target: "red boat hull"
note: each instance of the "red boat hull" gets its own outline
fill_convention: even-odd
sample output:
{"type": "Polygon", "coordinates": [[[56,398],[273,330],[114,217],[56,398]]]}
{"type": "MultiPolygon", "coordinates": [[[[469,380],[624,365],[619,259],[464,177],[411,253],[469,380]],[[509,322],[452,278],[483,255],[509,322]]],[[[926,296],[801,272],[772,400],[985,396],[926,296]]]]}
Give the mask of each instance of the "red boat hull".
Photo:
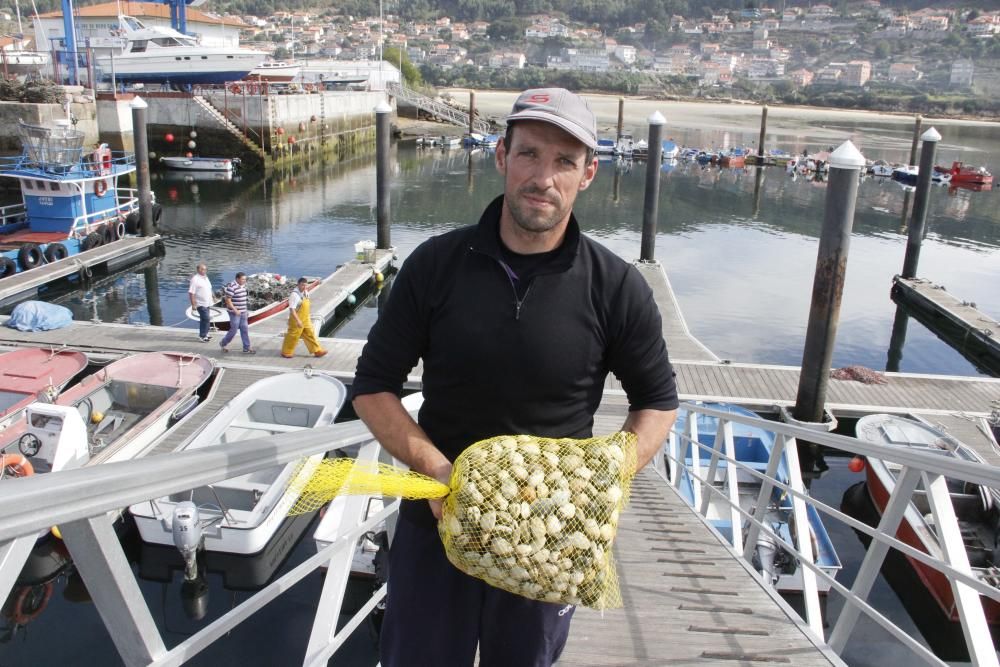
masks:
{"type": "MultiPolygon", "coordinates": [[[[951,584],[942,572],[906,555],[907,561],[949,620],[956,623],[960,621],[951,584]]],[[[883,483],[880,477],[868,466],[866,474],[868,491],[873,503],[881,515],[888,502],[890,492],[883,483]]],[[[897,530],[895,537],[906,544],[925,553],[931,552],[912,524],[904,517],[897,530]]],[[[982,598],[986,620],[991,625],[1000,625],[1000,603],[988,598],[982,598]]]]}

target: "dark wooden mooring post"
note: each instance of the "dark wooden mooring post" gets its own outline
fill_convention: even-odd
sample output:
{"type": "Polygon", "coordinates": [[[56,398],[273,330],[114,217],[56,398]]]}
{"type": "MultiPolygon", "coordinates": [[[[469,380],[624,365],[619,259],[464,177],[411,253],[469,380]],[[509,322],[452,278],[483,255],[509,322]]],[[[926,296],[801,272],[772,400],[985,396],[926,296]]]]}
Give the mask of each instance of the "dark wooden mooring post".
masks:
{"type": "Polygon", "coordinates": [[[923,144],[921,150],[919,170],[911,218],[908,230],[907,244],[901,276],[905,278],[915,278],[917,271],[921,246],[925,230],[930,190],[931,178],[933,172],[936,147],[942,136],[931,126],[921,137],[923,144]]]}
{"type": "Polygon", "coordinates": [[[387,102],[383,101],[375,107],[376,125],[377,219],[377,249],[390,249],[390,198],[389,194],[390,164],[390,119],[392,108],[387,102]]]}
{"type": "Polygon", "coordinates": [[[469,91],[469,121],[468,131],[471,136],[475,131],[475,118],[476,114],[475,91],[469,91]]]}
{"type": "Polygon", "coordinates": [[[655,253],[655,242],[658,218],[658,208],[660,173],[662,154],[662,140],[665,118],[660,112],[656,111],[649,117],[648,150],[641,244],[640,261],[653,262],[655,253]]]}
{"type": "Polygon", "coordinates": [[[133,126],[133,139],[135,151],[136,171],[138,183],[138,191],[141,232],[143,236],[150,236],[154,235],[152,211],[152,195],[150,178],[147,127],[147,113],[148,105],[141,97],[136,96],[130,104],[133,126]]]}
{"type": "Polygon", "coordinates": [[[767,124],[768,106],[764,105],[762,110],[760,130],[757,154],[761,159],[758,164],[763,164],[764,148],[767,124]]]}
{"type": "Polygon", "coordinates": [[[794,413],[795,420],[821,424],[824,420],[824,406],[844,284],[859,181],[858,172],[865,164],[865,158],[850,141],[845,141],[830,157],[830,175],[816,265],[809,318],[794,413]]]}
{"type": "Polygon", "coordinates": [[[619,97],[618,102],[617,132],[617,140],[620,140],[623,134],[624,124],[624,111],[625,97],[619,97]]]}
{"type": "Polygon", "coordinates": [[[911,148],[908,165],[912,165],[916,164],[916,160],[918,141],[921,133],[922,119],[922,115],[916,114],[914,121],[914,128],[912,138],[911,148]]]}

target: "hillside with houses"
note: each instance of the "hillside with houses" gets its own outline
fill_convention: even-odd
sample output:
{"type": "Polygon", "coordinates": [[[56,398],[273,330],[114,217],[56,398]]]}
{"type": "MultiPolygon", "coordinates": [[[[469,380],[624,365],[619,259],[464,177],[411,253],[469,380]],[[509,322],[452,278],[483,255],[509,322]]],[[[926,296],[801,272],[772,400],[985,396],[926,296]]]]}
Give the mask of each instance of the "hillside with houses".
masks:
{"type": "MultiPolygon", "coordinates": [[[[662,97],[724,98],[902,111],[980,115],[1000,112],[1000,11],[986,9],[996,3],[958,6],[886,0],[795,5],[784,1],[774,5],[752,2],[742,9],[714,8],[682,0],[650,1],[645,21],[621,22],[642,13],[644,1],[606,4],[607,22],[585,21],[601,13],[595,3],[577,3],[571,12],[549,11],[518,15],[509,12],[532,4],[558,6],[555,0],[511,6],[499,18],[462,19],[491,12],[468,0],[454,6],[454,13],[423,6],[416,19],[393,14],[352,15],[343,12],[346,7],[276,11],[269,13],[212,14],[202,7],[207,21],[214,17],[245,45],[269,52],[277,60],[324,58],[360,61],[384,58],[401,69],[409,85],[459,86],[512,89],[553,83],[577,89],[662,97]],[[689,15],[667,11],[687,8],[689,15]]],[[[16,43],[11,37],[0,40],[0,48],[11,49],[16,43]]]]}

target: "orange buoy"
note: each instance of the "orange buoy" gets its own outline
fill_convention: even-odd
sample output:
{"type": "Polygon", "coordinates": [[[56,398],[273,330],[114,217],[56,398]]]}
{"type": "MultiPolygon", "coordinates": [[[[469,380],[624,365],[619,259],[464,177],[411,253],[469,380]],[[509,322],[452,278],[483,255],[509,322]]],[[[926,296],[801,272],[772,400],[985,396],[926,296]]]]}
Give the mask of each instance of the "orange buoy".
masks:
{"type": "Polygon", "coordinates": [[[32,464],[25,456],[17,453],[5,453],[0,456],[0,467],[5,470],[9,468],[16,477],[25,477],[33,475],[34,471],[32,464]]]}

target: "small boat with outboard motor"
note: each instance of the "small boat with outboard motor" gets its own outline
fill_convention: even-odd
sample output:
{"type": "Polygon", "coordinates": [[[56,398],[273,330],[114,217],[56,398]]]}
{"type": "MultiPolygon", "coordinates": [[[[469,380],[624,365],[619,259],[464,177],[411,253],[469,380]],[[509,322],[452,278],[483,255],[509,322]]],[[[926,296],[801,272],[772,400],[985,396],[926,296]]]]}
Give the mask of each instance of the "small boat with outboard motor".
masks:
{"type": "MultiPolygon", "coordinates": [[[[298,497],[302,487],[323,458],[321,453],[303,459],[269,467],[237,477],[132,505],[130,510],[143,540],[149,543],[176,546],[185,557],[191,573],[198,550],[248,555],[260,552],[268,545],[298,497]]],[[[175,451],[192,451],[208,447],[332,425],[346,399],[347,391],[342,382],[330,375],[308,370],[279,374],[256,382],[240,393],[175,451]]]]}
{"type": "MultiPolygon", "coordinates": [[[[997,490],[957,480],[947,480],[947,486],[973,576],[992,587],[1000,587],[1000,494],[997,490]]],[[[861,417],[856,426],[856,435],[861,440],[878,444],[896,446],[979,464],[985,467],[988,463],[971,447],[939,429],[924,422],[888,414],[874,414],[861,417]]],[[[896,533],[896,538],[914,548],[940,559],[944,559],[944,548],[939,539],[926,490],[921,482],[915,490],[896,533]]],[[[895,487],[901,465],[870,457],[865,460],[865,488],[867,497],[844,498],[855,507],[856,512],[866,510],[867,500],[881,516],[895,487]]],[[[945,574],[915,558],[906,555],[907,562],[949,621],[959,623],[959,616],[953,586],[945,574]]],[[[982,600],[987,622],[996,630],[1000,629],[1000,603],[983,595],[982,600]]]]}
{"type": "MultiPolygon", "coordinates": [[[[112,151],[105,143],[88,150],[84,148],[85,134],[74,127],[69,119],[58,119],[51,125],[40,125],[18,122],[17,127],[22,143],[21,155],[0,158],[0,176],[16,179],[20,184],[21,202],[0,208],[0,279],[46,264],[57,262],[139,232],[140,221],[139,204],[136,190],[118,187],[118,179],[136,171],[134,153],[112,151]]],[[[153,202],[153,223],[158,223],[163,207],[153,202]]]]}
{"type": "MultiPolygon", "coordinates": [[[[700,448],[700,454],[693,454],[690,443],[682,442],[680,448],[681,465],[678,469],[679,479],[674,482],[682,498],[697,511],[695,485],[701,483],[694,478],[692,471],[695,455],[699,456],[700,476],[707,475],[719,424],[719,418],[698,412],[694,413],[681,409],[678,414],[676,433],[690,434],[689,419],[696,419],[698,441],[710,449],[700,448]]],[[[801,568],[796,557],[785,549],[773,536],[761,530],[754,557],[754,564],[780,593],[803,593],[801,568]]],[[[774,433],[760,427],[735,422],[730,422],[733,434],[734,459],[762,474],[766,469],[775,441],[774,433]]],[[[733,540],[732,515],[725,490],[728,461],[720,459],[711,485],[723,490],[722,495],[705,490],[700,494],[708,499],[707,521],[731,544],[733,540]]],[[[831,539],[819,513],[811,504],[807,504],[808,529],[812,538],[815,564],[833,578],[841,568],[841,563],[831,539]]],[[[791,498],[779,488],[773,488],[763,522],[786,543],[794,544],[795,530],[791,498]]],[[[761,480],[743,469],[736,471],[740,508],[753,514],[761,489],[761,480]]],[[[728,412],[734,415],[759,419],[759,415],[738,405],[723,403],[705,403],[704,407],[728,412]]],[[[774,477],[787,485],[790,479],[787,457],[783,455],[774,477]]],[[[830,583],[817,577],[818,590],[822,594],[829,593],[830,583]]],[[[750,526],[747,521],[743,527],[744,535],[750,526]]]]}
{"type": "Polygon", "coordinates": [[[0,432],[21,416],[21,412],[30,404],[40,399],[52,403],[66,384],[86,368],[88,361],[87,355],[82,352],[56,348],[23,348],[0,354],[0,432]]]}
{"type": "Polygon", "coordinates": [[[197,390],[211,377],[215,367],[210,359],[198,355],[170,352],[152,352],[131,355],[111,363],[62,392],[53,403],[34,402],[24,410],[24,418],[14,423],[0,434],[0,446],[5,456],[20,457],[21,474],[44,473],[102,463],[131,459],[145,451],[154,441],[198,404],[197,390]]]}
{"type": "Polygon", "coordinates": [[[220,172],[231,173],[239,171],[242,161],[238,158],[223,158],[176,156],[165,156],[159,158],[160,163],[167,169],[178,171],[207,172],[220,172]]]}

